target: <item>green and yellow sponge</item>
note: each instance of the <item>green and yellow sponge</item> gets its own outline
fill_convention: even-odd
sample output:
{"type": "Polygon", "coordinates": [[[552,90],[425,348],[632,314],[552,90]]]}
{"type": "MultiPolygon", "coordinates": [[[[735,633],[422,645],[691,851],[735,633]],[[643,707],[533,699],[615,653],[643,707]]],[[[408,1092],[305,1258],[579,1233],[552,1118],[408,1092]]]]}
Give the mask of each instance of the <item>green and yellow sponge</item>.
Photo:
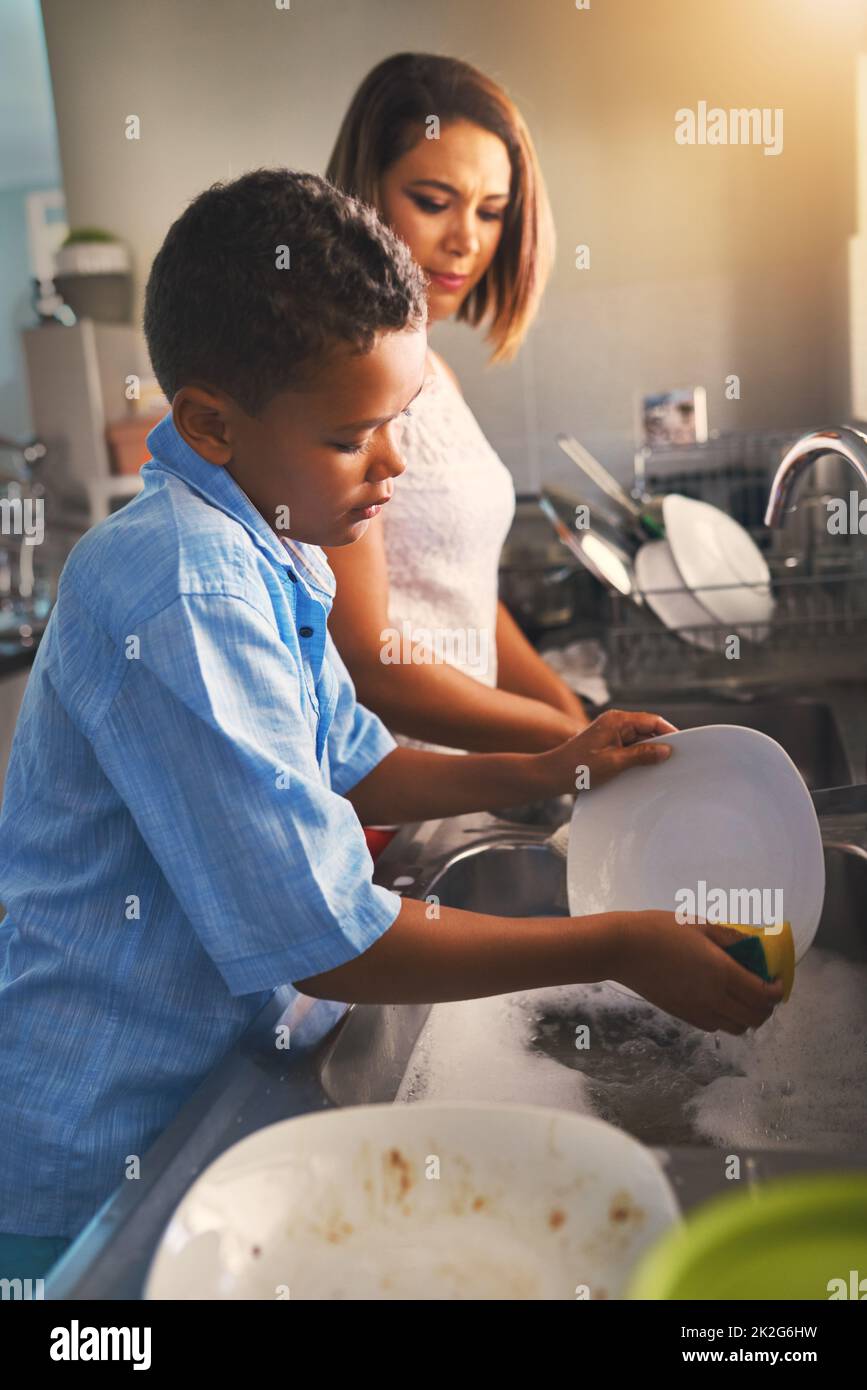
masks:
{"type": "Polygon", "coordinates": [[[767,982],[780,978],[783,984],[783,1000],[788,1001],[793,987],[795,966],[794,941],[790,922],[784,921],[781,931],[771,934],[766,927],[755,927],[732,923],[721,924],[743,934],[744,940],[723,948],[732,958],[767,982]]]}

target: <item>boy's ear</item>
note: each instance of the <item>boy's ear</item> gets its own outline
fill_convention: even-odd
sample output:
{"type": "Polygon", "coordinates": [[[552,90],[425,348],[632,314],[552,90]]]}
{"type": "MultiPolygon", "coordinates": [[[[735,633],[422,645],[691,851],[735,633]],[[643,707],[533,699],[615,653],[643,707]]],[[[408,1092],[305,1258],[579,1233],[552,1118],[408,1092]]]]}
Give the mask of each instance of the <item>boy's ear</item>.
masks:
{"type": "Polygon", "coordinates": [[[175,394],[172,404],[173,421],[178,432],[188,445],[199,455],[216,466],[226,466],[232,459],[230,412],[229,401],[221,394],[198,386],[184,386],[175,394]]]}

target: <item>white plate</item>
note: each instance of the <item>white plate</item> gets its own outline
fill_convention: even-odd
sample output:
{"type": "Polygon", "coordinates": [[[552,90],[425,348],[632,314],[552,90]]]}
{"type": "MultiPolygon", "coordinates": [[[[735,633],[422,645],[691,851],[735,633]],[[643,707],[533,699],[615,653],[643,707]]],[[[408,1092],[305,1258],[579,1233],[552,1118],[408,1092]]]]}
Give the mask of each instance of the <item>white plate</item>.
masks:
{"type": "MultiPolygon", "coordinates": [[[[775,606],[770,587],[770,572],[762,554],[746,530],[725,512],[704,502],[670,493],[664,500],[663,513],[666,535],[677,568],[683,580],[717,622],[737,628],[742,624],[763,624],[770,620],[775,606]]],[[[766,629],[750,628],[741,634],[759,641],[767,635],[766,629]]]]}
{"type": "Polygon", "coordinates": [[[590,1297],[619,1298],[637,1257],[679,1217],[677,1200],[655,1157],[638,1142],[600,1119],[521,1104],[419,1104],[351,1107],[285,1120],[247,1137],[219,1157],[195,1182],[171,1219],[151,1266],[144,1295],[149,1299],[363,1299],[574,1299],[579,1285],[588,1285],[590,1297]]]}
{"type": "MultiPolygon", "coordinates": [[[[631,770],[596,789],[579,794],[573,811],[567,861],[569,910],[575,916],[622,910],[676,910],[686,901],[678,895],[689,889],[699,903],[700,883],[728,894],[767,889],[771,905],[775,888],[782,891],[783,917],[791,922],[797,961],[801,959],[813,941],[824,903],[825,872],[820,829],[810,794],[793,762],[775,740],[749,728],[716,725],[684,730],[651,741],[672,743],[674,751],[667,761],[654,768],[631,770]]],[[[734,899],[740,917],[716,910],[703,913],[708,921],[745,920],[745,900],[734,899]]]]}
{"type": "Polygon", "coordinates": [[[674,562],[670,547],[666,539],[644,542],[636,556],[634,568],[636,583],[641,594],[657,617],[682,640],[706,650],[721,650],[721,643],[714,631],[715,620],[699,601],[688,592],[674,562]]]}

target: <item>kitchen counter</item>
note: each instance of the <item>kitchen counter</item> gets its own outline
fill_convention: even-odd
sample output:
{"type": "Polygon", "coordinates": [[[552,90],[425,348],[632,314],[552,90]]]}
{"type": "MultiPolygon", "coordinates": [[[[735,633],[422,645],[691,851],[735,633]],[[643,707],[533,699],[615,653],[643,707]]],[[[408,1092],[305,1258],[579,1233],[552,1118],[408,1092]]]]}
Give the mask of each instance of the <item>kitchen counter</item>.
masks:
{"type": "MultiPolygon", "coordinates": [[[[45,1296],[50,1299],[124,1299],[141,1297],[148,1266],[171,1213],[198,1174],[223,1151],[248,1134],[277,1121],[342,1103],[390,1102],[396,1097],[414,1045],[429,1013],[429,1006],[354,1006],[311,999],[280,988],[250,1028],[188,1102],[142,1160],[143,1178],[126,1183],[107,1201],[46,1281],[45,1296]],[[290,1027],[291,1047],[277,1052],[273,1035],[279,1024],[290,1027]]],[[[423,898],[439,866],[490,835],[515,829],[499,818],[482,813],[405,827],[376,863],[375,881],[408,895],[423,898]]],[[[656,1149],[685,1211],[725,1188],[720,1152],[710,1147],[656,1149]]],[[[867,743],[867,685],[803,688],[798,695],[828,702],[834,709],[855,781],[865,779],[867,743]]],[[[750,1184],[790,1173],[853,1167],[853,1158],[782,1150],[741,1151],[745,1178],[750,1184]]],[[[867,1168],[867,1148],[856,1166],[867,1168]]]]}

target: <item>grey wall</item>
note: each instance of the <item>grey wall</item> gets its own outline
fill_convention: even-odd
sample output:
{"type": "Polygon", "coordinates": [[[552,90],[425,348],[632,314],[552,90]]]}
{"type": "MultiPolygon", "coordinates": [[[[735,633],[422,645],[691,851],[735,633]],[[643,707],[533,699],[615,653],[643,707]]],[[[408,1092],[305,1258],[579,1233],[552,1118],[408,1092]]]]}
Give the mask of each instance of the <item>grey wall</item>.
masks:
{"type": "Polygon", "coordinates": [[[0,6],[0,250],[0,433],[17,437],[29,435],[32,429],[19,329],[33,322],[25,199],[29,192],[56,187],[59,179],[59,162],[39,0],[4,0],[0,6]]]}
{"type": "Polygon", "coordinates": [[[287,12],[260,0],[43,0],[70,225],[100,222],[133,245],[140,288],[167,225],[191,195],[214,179],[272,162],[323,170],[343,110],[361,76],[379,58],[404,48],[429,49],[466,57],[503,82],[519,103],[534,133],[552,196],[561,250],[543,311],[522,356],[512,367],[486,370],[479,335],[448,325],[433,340],[459,371],[472,405],[521,486],[569,472],[550,440],[566,427],[622,474],[631,466],[634,392],[693,382],[707,386],[711,426],[726,429],[812,425],[848,413],[847,250],[856,228],[854,68],[864,29],[863,0],[595,0],[582,12],[567,0],[295,0],[287,12]],[[681,147],[674,141],[674,111],[703,101],[725,107],[783,107],[785,146],[776,158],[755,147],[681,147]],[[725,402],[722,383],[730,372],[741,377],[742,400],[725,402]],[[143,122],[140,142],[124,139],[124,118],[134,112],[143,122]],[[591,245],[591,271],[574,269],[574,246],[591,245]]]}

